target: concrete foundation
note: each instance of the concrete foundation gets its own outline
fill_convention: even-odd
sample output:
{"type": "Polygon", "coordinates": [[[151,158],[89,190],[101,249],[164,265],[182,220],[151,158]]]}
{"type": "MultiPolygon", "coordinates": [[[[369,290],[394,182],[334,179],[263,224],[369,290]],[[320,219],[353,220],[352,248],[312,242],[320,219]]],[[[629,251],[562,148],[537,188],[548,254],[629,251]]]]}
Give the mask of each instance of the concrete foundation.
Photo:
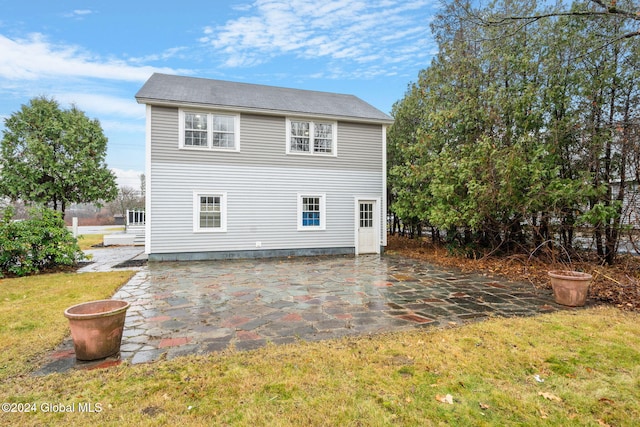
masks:
{"type": "Polygon", "coordinates": [[[288,249],[258,250],[230,251],[193,252],[171,253],[156,253],[148,255],[149,261],[194,261],[217,260],[240,259],[277,258],[297,256],[340,255],[351,255],[355,254],[355,248],[351,247],[341,247],[337,248],[322,248],[288,249]]]}

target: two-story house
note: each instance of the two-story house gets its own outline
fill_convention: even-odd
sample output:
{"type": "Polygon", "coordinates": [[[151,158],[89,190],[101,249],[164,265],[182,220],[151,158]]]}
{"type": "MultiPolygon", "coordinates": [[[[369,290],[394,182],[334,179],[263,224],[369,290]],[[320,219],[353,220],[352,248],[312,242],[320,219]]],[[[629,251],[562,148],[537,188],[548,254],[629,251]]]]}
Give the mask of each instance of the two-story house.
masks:
{"type": "Polygon", "coordinates": [[[146,250],[150,260],[193,260],[303,255],[380,253],[386,243],[386,129],[393,119],[355,96],[170,75],[153,74],[136,95],[137,102],[146,105],[146,250]]]}

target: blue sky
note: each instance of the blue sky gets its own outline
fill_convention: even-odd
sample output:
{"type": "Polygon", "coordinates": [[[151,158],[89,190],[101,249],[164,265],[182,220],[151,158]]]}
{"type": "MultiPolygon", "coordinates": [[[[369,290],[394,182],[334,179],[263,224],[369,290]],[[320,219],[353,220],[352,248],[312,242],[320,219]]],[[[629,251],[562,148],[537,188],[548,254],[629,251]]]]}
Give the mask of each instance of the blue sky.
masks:
{"type": "Polygon", "coordinates": [[[436,48],[428,26],[438,7],[438,0],[322,0],[183,0],[175,3],[141,0],[24,1],[0,0],[0,130],[6,118],[35,96],[54,97],[65,109],[74,103],[90,117],[99,119],[109,141],[107,163],[117,174],[120,185],[139,187],[138,175],[144,171],[144,107],[136,103],[134,95],[150,75],[155,72],[350,94],[356,95],[388,114],[393,104],[402,97],[409,83],[417,78],[418,71],[428,66],[436,48]]]}

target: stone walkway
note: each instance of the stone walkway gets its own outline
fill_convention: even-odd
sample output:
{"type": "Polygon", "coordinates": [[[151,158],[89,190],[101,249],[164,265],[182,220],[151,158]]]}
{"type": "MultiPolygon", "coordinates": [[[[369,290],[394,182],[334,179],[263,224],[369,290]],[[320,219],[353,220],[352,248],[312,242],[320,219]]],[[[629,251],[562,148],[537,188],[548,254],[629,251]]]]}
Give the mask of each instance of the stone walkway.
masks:
{"type": "Polygon", "coordinates": [[[567,308],[555,304],[550,291],[536,291],[531,284],[502,282],[483,276],[444,270],[424,262],[391,255],[332,257],[169,263],[149,263],[113,296],[132,303],[127,315],[120,357],[91,363],[76,362],[70,337],[50,356],[40,373],[62,371],[73,368],[102,367],[125,360],[134,364],[191,354],[204,354],[232,347],[239,350],[255,349],[269,342],[277,344],[401,330],[409,328],[457,325],[490,317],[529,316],[567,308]]]}
{"type": "Polygon", "coordinates": [[[119,267],[122,263],[133,260],[146,260],[146,255],[143,247],[129,246],[116,246],[112,247],[86,250],[84,252],[88,259],[78,270],[79,273],[92,272],[105,272],[117,270],[141,270],[144,268],[138,267],[125,266],[119,267]]]}

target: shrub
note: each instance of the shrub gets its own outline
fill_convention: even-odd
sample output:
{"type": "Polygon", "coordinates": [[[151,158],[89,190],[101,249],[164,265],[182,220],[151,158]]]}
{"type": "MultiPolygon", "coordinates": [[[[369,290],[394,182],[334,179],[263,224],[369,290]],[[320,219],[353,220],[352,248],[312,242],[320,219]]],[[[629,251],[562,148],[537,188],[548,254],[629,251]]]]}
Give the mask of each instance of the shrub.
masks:
{"type": "Polygon", "coordinates": [[[62,265],[72,265],[85,257],[78,245],[77,241],[66,227],[60,213],[47,208],[35,208],[30,210],[28,219],[22,220],[13,220],[15,212],[11,207],[4,210],[0,218],[0,277],[6,274],[21,276],[36,273],[49,268],[62,265]]]}

